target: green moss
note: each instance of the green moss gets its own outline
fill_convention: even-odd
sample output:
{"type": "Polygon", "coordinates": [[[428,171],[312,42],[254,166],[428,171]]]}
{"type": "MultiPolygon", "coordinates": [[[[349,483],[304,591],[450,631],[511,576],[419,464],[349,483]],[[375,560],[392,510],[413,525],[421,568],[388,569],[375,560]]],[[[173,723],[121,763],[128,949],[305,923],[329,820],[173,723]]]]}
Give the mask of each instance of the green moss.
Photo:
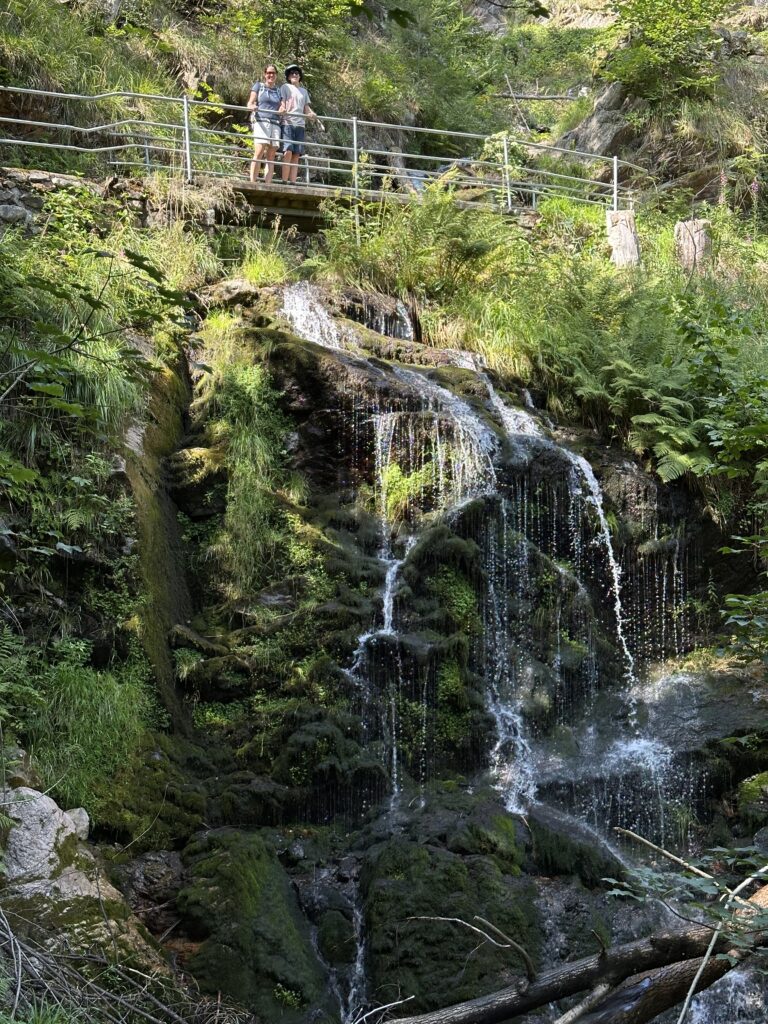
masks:
{"type": "Polygon", "coordinates": [[[370,854],[363,873],[369,960],[373,998],[384,1002],[396,997],[397,991],[406,991],[415,997],[408,1012],[416,1013],[477,996],[497,988],[507,972],[520,973],[521,963],[488,944],[477,949],[477,936],[452,924],[410,918],[456,916],[470,921],[476,914],[492,920],[504,931],[513,935],[535,957],[538,945],[533,886],[505,875],[491,858],[476,856],[466,859],[438,847],[420,845],[400,837],[384,844],[370,854]]]}
{"type": "Polygon", "coordinates": [[[117,776],[101,812],[101,829],[124,842],[134,840],[131,850],[133,856],[146,849],[169,849],[187,840],[205,818],[207,806],[205,786],[199,779],[217,772],[221,767],[198,747],[179,737],[156,733],[148,736],[136,762],[126,766],[117,776]]]}
{"type": "Polygon", "coordinates": [[[188,723],[177,697],[174,682],[174,670],[167,641],[168,631],[173,624],[187,620],[190,611],[188,594],[180,567],[183,563],[175,514],[164,487],[162,461],[176,446],[182,430],[182,418],[189,396],[180,369],[164,368],[153,381],[148,412],[148,422],[140,451],[128,451],[127,472],[135,501],[139,535],[139,553],[145,598],[139,606],[139,634],[154,674],[159,695],[176,729],[188,732],[188,723]]]}
{"type": "Polygon", "coordinates": [[[354,928],[350,919],[338,910],[331,910],[322,915],[318,929],[318,946],[324,960],[331,965],[338,965],[349,964],[355,959],[356,947],[354,928]]]}
{"type": "Polygon", "coordinates": [[[385,516],[388,523],[395,523],[409,517],[414,518],[420,497],[431,484],[434,474],[433,467],[429,463],[409,474],[405,474],[397,463],[393,462],[387,466],[383,476],[382,487],[385,498],[385,516]]]}
{"type": "Polygon", "coordinates": [[[456,628],[470,635],[480,634],[482,626],[478,608],[477,596],[471,584],[464,575],[451,566],[441,565],[435,575],[429,580],[428,585],[432,591],[451,615],[456,628]]]}
{"type": "Polygon", "coordinates": [[[740,784],[738,792],[738,806],[740,815],[750,827],[764,824],[768,819],[768,772],[764,772],[746,779],[740,784]]]}
{"type": "Polygon", "coordinates": [[[188,964],[202,991],[214,994],[220,991],[254,1010],[264,1020],[299,1024],[302,1007],[324,1003],[325,980],[312,950],[309,932],[289,880],[269,847],[258,834],[222,831],[211,833],[189,845],[184,852],[190,883],[179,893],[178,906],[188,933],[203,942],[188,964]]]}
{"type": "Polygon", "coordinates": [[[529,822],[533,846],[533,853],[536,864],[543,874],[551,875],[578,876],[585,885],[591,888],[599,886],[605,877],[618,877],[621,868],[617,861],[608,857],[599,849],[586,840],[570,837],[561,829],[551,829],[542,823],[531,818],[529,822]]]}

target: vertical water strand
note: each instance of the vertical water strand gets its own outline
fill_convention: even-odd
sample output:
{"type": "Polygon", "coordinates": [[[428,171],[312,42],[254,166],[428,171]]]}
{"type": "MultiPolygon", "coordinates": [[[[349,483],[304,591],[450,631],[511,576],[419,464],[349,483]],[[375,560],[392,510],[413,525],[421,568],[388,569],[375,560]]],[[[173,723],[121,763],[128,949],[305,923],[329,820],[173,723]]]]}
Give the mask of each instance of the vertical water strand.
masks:
{"type": "MultiPolygon", "coordinates": [[[[598,536],[603,546],[608,563],[615,619],[617,638],[625,666],[627,682],[630,686],[636,683],[635,663],[626,640],[623,610],[621,600],[621,570],[615,555],[603,505],[602,492],[591,465],[583,457],[564,449],[568,458],[579,472],[588,490],[587,499],[595,511],[599,525],[598,536]]],[[[636,710],[631,700],[630,714],[634,717],[636,710]]]]}

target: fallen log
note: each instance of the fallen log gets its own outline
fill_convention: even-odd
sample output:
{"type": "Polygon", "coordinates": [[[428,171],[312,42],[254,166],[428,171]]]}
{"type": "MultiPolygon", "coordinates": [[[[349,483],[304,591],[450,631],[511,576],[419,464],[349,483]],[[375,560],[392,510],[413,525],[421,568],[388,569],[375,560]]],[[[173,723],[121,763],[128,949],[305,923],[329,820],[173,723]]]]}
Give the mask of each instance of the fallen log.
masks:
{"type": "MultiPolygon", "coordinates": [[[[581,1024],[644,1024],[684,999],[712,942],[714,928],[702,925],[692,925],[685,928],[661,932],[644,939],[624,944],[541,973],[532,983],[522,979],[516,984],[487,995],[442,1009],[398,1020],[398,1024],[501,1024],[549,1003],[570,997],[599,985],[610,984],[611,992],[584,1016],[579,1017],[581,1024]]],[[[702,991],[728,972],[733,965],[731,960],[709,959],[696,988],[702,991]]],[[[749,952],[728,950],[732,940],[723,932],[717,937],[712,950],[715,954],[728,952],[732,960],[743,959],[749,952]]],[[[768,886],[764,886],[749,900],[758,910],[768,907],[768,886]]]]}

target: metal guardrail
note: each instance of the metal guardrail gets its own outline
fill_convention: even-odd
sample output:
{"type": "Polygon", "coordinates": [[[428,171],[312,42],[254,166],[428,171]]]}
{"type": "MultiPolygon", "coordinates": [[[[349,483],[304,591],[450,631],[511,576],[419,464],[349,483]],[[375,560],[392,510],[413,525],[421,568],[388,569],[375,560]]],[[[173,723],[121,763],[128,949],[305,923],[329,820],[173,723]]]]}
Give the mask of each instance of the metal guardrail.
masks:
{"type": "MultiPolygon", "coordinates": [[[[306,144],[303,179],[334,194],[379,199],[396,193],[417,193],[430,183],[441,179],[463,203],[509,210],[523,206],[535,207],[541,197],[554,195],[616,211],[634,207],[633,191],[621,178],[645,169],[615,158],[519,140],[506,131],[492,136],[323,115],[322,122],[331,126],[324,137],[310,131],[306,144]],[[584,168],[584,174],[573,173],[575,163],[584,168]],[[421,138],[419,146],[409,142],[421,138]]],[[[94,155],[103,154],[116,172],[163,172],[181,175],[190,183],[197,174],[236,180],[246,178],[253,146],[246,107],[203,100],[130,92],[115,92],[85,95],[0,86],[0,93],[86,105],[122,102],[122,117],[92,125],[0,115],[0,125],[14,125],[18,134],[0,138],[0,146],[33,147],[94,155]],[[151,118],[131,109],[138,106],[153,112],[151,118]]]]}

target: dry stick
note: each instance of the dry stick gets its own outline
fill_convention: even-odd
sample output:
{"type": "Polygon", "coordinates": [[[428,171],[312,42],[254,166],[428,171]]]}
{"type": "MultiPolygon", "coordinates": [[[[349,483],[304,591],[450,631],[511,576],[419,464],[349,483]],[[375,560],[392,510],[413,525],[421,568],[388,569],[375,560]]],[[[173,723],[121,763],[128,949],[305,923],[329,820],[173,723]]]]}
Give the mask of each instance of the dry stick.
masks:
{"type": "Polygon", "coordinates": [[[413,1000],[416,996],[412,995],[405,998],[376,1008],[355,1019],[354,1024],[361,1024],[370,1017],[377,1013],[380,1013],[386,1010],[403,1004],[413,1000]]]}
{"type": "MultiPolygon", "coordinates": [[[[689,1009],[699,981],[712,955],[718,938],[724,927],[725,922],[723,918],[719,923],[714,933],[697,972],[692,982],[681,1011],[677,1024],[683,1024],[689,1009]]],[[[737,886],[730,894],[723,908],[727,911],[738,895],[742,891],[754,881],[768,873],[768,863],[737,886]]]]}
{"type": "MultiPolygon", "coordinates": [[[[518,101],[516,97],[510,96],[513,100],[523,125],[527,131],[531,130],[518,101]]],[[[505,73],[505,78],[510,94],[512,94],[513,90],[508,76],[505,73]]]]}
{"type": "Polygon", "coordinates": [[[600,1003],[605,996],[610,992],[613,986],[609,983],[601,983],[592,990],[582,1001],[556,1020],[553,1024],[572,1024],[595,1006],[600,1003]]]}
{"type": "Polygon", "coordinates": [[[709,880],[713,880],[713,876],[694,866],[668,851],[636,833],[620,827],[615,827],[615,831],[620,834],[627,836],[659,853],[668,859],[683,867],[702,878],[709,880]]]}
{"type": "Polygon", "coordinates": [[[519,944],[508,936],[492,923],[477,915],[473,918],[489,929],[504,940],[513,949],[521,956],[526,966],[526,970],[529,980],[533,981],[536,977],[536,971],[535,966],[531,958],[525,949],[519,944]]]}
{"type": "MultiPolygon", "coordinates": [[[[416,916],[405,919],[409,921],[423,920],[427,921],[453,923],[459,924],[473,931],[482,936],[484,940],[501,949],[512,948],[522,956],[528,969],[534,972],[528,976],[533,980],[535,976],[535,969],[531,960],[527,953],[522,947],[499,931],[494,925],[489,926],[505,939],[505,943],[501,943],[492,938],[488,933],[462,919],[449,917],[416,916]]],[[[479,920],[488,925],[482,918],[477,917],[474,919],[479,920]]]]}
{"type": "MultiPolygon", "coordinates": [[[[615,831],[625,835],[645,845],[654,850],[673,862],[683,867],[687,870],[703,878],[711,881],[715,881],[714,876],[711,875],[685,861],[663,848],[658,846],[636,833],[619,827],[615,827],[615,831]]],[[[744,885],[739,885],[738,889],[733,891],[725,885],[722,885],[723,893],[733,898],[736,892],[741,891],[744,885]]],[[[748,905],[748,901],[738,898],[737,901],[746,907],[748,905]]]]}
{"type": "Polygon", "coordinates": [[[15,987],[14,999],[10,1015],[13,1018],[19,1005],[21,995],[22,973],[21,954],[18,947],[18,943],[1,908],[0,910],[0,922],[5,928],[12,955],[13,963],[15,987]]]}

